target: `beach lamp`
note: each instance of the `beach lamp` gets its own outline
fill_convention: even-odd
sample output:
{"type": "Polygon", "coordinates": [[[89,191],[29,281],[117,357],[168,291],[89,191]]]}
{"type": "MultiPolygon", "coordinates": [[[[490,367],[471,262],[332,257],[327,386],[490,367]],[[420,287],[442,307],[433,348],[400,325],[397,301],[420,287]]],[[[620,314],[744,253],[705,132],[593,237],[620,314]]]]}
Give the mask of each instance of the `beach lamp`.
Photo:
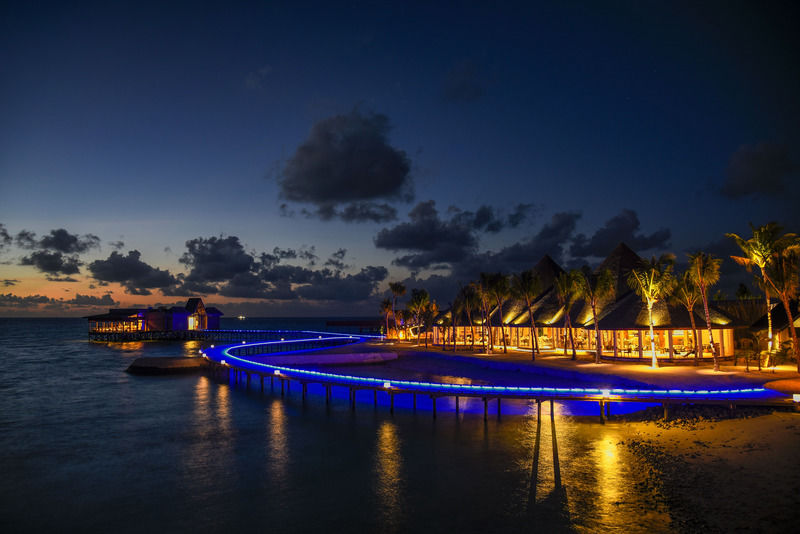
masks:
{"type": "Polygon", "coordinates": [[[225,360],[223,360],[225,359],[221,360],[221,365],[227,365],[225,360]]]}
{"type": "Polygon", "coordinates": [[[391,383],[387,381],[388,382],[384,382],[383,385],[384,388],[387,389],[391,388],[391,383]]]}
{"type": "Polygon", "coordinates": [[[215,348],[215,345],[213,344],[210,345],[211,348],[215,348]]]}
{"type": "Polygon", "coordinates": [[[794,403],[800,403],[800,394],[795,393],[795,394],[792,395],[792,399],[794,403]]]}
{"type": "Polygon", "coordinates": [[[280,373],[281,375],[280,370],[276,369],[275,371],[274,369],[274,375],[278,375],[279,377],[280,373]]]}
{"type": "Polygon", "coordinates": [[[601,394],[603,398],[609,398],[610,396],[611,391],[608,389],[603,389],[599,391],[601,391],[601,394]]]}

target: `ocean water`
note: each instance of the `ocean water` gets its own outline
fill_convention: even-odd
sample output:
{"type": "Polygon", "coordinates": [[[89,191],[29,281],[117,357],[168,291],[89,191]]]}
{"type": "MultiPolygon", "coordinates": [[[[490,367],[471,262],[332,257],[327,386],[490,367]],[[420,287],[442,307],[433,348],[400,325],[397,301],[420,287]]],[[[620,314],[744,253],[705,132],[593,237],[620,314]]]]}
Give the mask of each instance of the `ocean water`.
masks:
{"type": "MultiPolygon", "coordinates": [[[[407,402],[398,404],[393,416],[382,401],[376,408],[365,391],[352,412],[343,391],[327,407],[321,392],[312,389],[305,404],[297,387],[284,396],[267,386],[262,394],[257,383],[249,390],[202,374],[172,377],[141,377],[123,372],[137,356],[196,354],[200,343],[88,343],[85,319],[0,319],[0,528],[2,532],[214,532],[242,529],[276,529],[280,532],[595,532],[668,531],[669,515],[642,483],[645,474],[622,443],[624,423],[601,424],[594,418],[569,416],[580,411],[556,402],[552,419],[548,403],[539,418],[534,404],[520,401],[504,404],[502,417],[484,421],[480,403],[466,404],[459,415],[441,403],[436,420],[423,400],[415,412],[407,402]]],[[[222,327],[325,329],[324,320],[228,320],[222,327]]]]}

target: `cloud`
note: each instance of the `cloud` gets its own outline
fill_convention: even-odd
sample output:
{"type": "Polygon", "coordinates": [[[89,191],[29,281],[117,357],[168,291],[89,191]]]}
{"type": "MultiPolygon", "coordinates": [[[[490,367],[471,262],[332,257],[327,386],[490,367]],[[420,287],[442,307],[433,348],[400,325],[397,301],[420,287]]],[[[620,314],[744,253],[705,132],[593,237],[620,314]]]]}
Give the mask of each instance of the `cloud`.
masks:
{"type": "Polygon", "coordinates": [[[50,275],[46,276],[47,281],[54,282],[66,282],[73,283],[78,282],[78,280],[72,277],[67,276],[61,277],[53,276],[50,275]]]}
{"type": "Polygon", "coordinates": [[[80,306],[114,306],[118,303],[112,299],[111,294],[105,294],[101,297],[86,295],[82,295],[78,292],[73,299],[63,302],[70,304],[80,306]]]}
{"type": "Polygon", "coordinates": [[[37,295],[20,296],[9,293],[5,294],[0,294],[0,309],[5,308],[12,309],[17,313],[21,312],[36,313],[42,310],[58,310],[62,312],[76,309],[84,313],[89,309],[100,306],[113,307],[119,303],[114,301],[110,294],[106,294],[101,297],[77,294],[73,298],[68,300],[51,298],[43,295],[37,295]]]}
{"type": "Polygon", "coordinates": [[[754,146],[745,145],[740,147],[731,157],[721,192],[724,196],[735,199],[752,195],[756,196],[760,195],[772,197],[779,196],[787,191],[786,179],[798,169],[790,157],[786,147],[768,143],[761,143],[754,146]]]}
{"type": "Polygon", "coordinates": [[[288,161],[282,170],[278,181],[282,197],[290,201],[315,205],[316,209],[305,213],[324,218],[341,217],[351,223],[378,219],[383,220],[392,212],[381,204],[374,204],[375,200],[410,200],[413,196],[410,172],[411,164],[405,152],[389,145],[387,137],[390,130],[389,118],[385,115],[355,109],[348,113],[323,119],[313,126],[308,138],[288,161]],[[340,206],[345,206],[343,211],[336,210],[340,206]]]}
{"type": "Polygon", "coordinates": [[[388,276],[388,270],[384,267],[367,266],[363,268],[356,274],[343,275],[339,272],[332,273],[326,269],[315,272],[311,283],[296,289],[296,293],[303,299],[312,300],[349,301],[359,301],[364,300],[372,296],[378,284],[388,276]]]}
{"type": "Polygon", "coordinates": [[[78,260],[77,256],[67,256],[59,252],[49,252],[42,249],[20,259],[20,265],[27,266],[33,266],[40,271],[52,275],[56,275],[61,274],[65,275],[78,274],[80,271],[79,266],[83,264],[78,260]]]}
{"type": "Polygon", "coordinates": [[[114,282],[123,285],[128,293],[136,295],[151,295],[150,289],[165,289],[177,284],[177,279],[167,270],[155,268],[140,260],[141,254],[136,250],[130,250],[126,256],[113,250],[106,260],[96,260],[89,264],[88,268],[93,278],[101,282],[114,282]]]}
{"type": "Polygon", "coordinates": [[[0,223],[0,252],[1,252],[12,243],[13,239],[6,229],[4,224],[0,223]]]}
{"type": "Polygon", "coordinates": [[[3,278],[2,283],[4,287],[9,287],[18,284],[20,281],[16,279],[4,279],[3,278]]]}
{"type": "Polygon", "coordinates": [[[640,222],[635,211],[628,209],[624,209],[617,215],[606,221],[605,225],[588,238],[583,234],[579,234],[575,237],[569,253],[575,257],[584,257],[588,256],[603,257],[607,255],[622,241],[634,250],[641,252],[652,249],[663,249],[669,247],[671,234],[670,230],[663,228],[649,235],[638,234],[640,227],[640,222]]]}
{"type": "Polygon", "coordinates": [[[460,209],[452,206],[448,209],[449,219],[441,218],[435,206],[435,201],[429,200],[417,204],[409,213],[409,221],[379,231],[374,240],[375,247],[395,251],[409,251],[413,252],[396,258],[392,263],[414,270],[429,268],[434,269],[443,269],[456,262],[464,261],[476,252],[478,244],[477,232],[498,233],[508,227],[516,227],[527,218],[532,206],[528,204],[518,204],[510,215],[503,215],[495,208],[484,204],[474,212],[460,209]]]}
{"type": "Polygon", "coordinates": [[[236,236],[223,237],[197,238],[186,242],[187,251],[182,255],[180,262],[191,268],[190,273],[185,277],[186,282],[206,284],[210,282],[228,281],[236,275],[250,272],[254,266],[254,257],[246,252],[236,236]]]}
{"type": "Polygon", "coordinates": [[[323,265],[332,267],[337,270],[343,270],[349,267],[343,261],[346,254],[347,250],[343,248],[339,248],[336,252],[335,251],[327,261],[323,265]]]}
{"type": "Polygon", "coordinates": [[[112,242],[109,242],[109,245],[116,250],[119,250],[123,249],[125,245],[123,241],[116,241],[112,242]]]}
{"type": "Polygon", "coordinates": [[[388,222],[397,219],[397,210],[393,207],[386,203],[356,202],[348,205],[343,209],[337,212],[336,215],[345,222],[362,222],[369,221],[379,223],[388,222]]]}
{"type": "Polygon", "coordinates": [[[91,234],[86,234],[82,236],[70,233],[66,230],[62,228],[61,229],[51,230],[50,233],[37,240],[35,233],[27,230],[23,230],[18,233],[16,237],[17,245],[25,249],[36,249],[57,251],[66,254],[76,254],[86,252],[94,248],[98,248],[100,244],[100,240],[98,236],[91,234]]]}
{"type": "Polygon", "coordinates": [[[469,102],[477,100],[484,96],[485,92],[484,83],[478,67],[473,61],[466,59],[458,62],[446,73],[443,85],[443,96],[445,100],[453,102],[469,102]]]}
{"type": "Polygon", "coordinates": [[[250,90],[258,90],[263,88],[263,83],[272,72],[273,68],[269,65],[265,65],[257,69],[248,73],[245,77],[244,83],[246,88],[250,90]]]}
{"type": "Polygon", "coordinates": [[[463,259],[477,248],[477,239],[473,233],[472,217],[463,217],[463,212],[458,212],[449,220],[441,220],[432,199],[418,204],[409,212],[409,221],[398,224],[393,227],[380,230],[374,239],[375,247],[395,251],[405,250],[415,252],[396,259],[393,263],[413,269],[424,268],[434,264],[456,262],[463,259]]]}

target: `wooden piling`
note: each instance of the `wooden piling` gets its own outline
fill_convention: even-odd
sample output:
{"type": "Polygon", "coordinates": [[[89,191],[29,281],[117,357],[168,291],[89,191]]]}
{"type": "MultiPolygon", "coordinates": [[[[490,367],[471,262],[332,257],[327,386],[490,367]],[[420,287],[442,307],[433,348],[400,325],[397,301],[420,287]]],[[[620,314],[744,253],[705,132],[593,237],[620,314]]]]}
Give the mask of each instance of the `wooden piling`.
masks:
{"type": "Polygon", "coordinates": [[[488,400],[485,396],[483,399],[484,407],[484,421],[488,420],[488,400]]]}
{"type": "Polygon", "coordinates": [[[436,419],[436,410],[437,400],[436,396],[432,395],[431,394],[432,406],[432,414],[434,419],[436,419]]]}
{"type": "Polygon", "coordinates": [[[455,409],[457,416],[459,413],[459,397],[457,396],[455,396],[455,409]]]}

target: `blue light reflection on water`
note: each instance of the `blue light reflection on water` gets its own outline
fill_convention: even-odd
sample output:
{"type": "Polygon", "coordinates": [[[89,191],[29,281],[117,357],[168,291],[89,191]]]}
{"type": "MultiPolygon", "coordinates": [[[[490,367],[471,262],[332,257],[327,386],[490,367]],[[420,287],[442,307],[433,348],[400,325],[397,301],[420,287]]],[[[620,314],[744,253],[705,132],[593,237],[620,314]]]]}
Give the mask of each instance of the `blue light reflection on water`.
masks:
{"type": "MultiPolygon", "coordinates": [[[[331,531],[514,531],[535,529],[562,531],[577,525],[602,531],[666,530],[663,513],[642,513],[649,498],[635,483],[641,479],[623,446],[618,448],[618,426],[557,417],[562,478],[567,486],[566,505],[554,501],[552,451],[543,446],[534,516],[529,513],[532,450],[536,427],[526,401],[504,401],[502,420],[483,421],[481,401],[473,405],[463,398],[458,416],[440,399],[438,420],[432,420],[428,397],[419,396],[417,413],[411,409],[411,396],[398,395],[393,417],[380,394],[378,410],[373,409],[371,393],[361,391],[355,413],[350,410],[344,388],[327,407],[318,388],[304,405],[297,386],[283,398],[278,389],[259,395],[257,382],[247,391],[197,375],[178,377],[140,377],[123,373],[135,356],[178,355],[191,350],[186,344],[147,343],[131,346],[86,343],[85,320],[0,320],[0,352],[4,366],[0,378],[0,530],[6,532],[78,531],[85,532],[208,532],[269,526],[285,532],[331,531]],[[620,468],[606,474],[600,458],[612,446],[620,468]]],[[[544,424],[542,442],[550,443],[550,428],[544,424]]]]}

